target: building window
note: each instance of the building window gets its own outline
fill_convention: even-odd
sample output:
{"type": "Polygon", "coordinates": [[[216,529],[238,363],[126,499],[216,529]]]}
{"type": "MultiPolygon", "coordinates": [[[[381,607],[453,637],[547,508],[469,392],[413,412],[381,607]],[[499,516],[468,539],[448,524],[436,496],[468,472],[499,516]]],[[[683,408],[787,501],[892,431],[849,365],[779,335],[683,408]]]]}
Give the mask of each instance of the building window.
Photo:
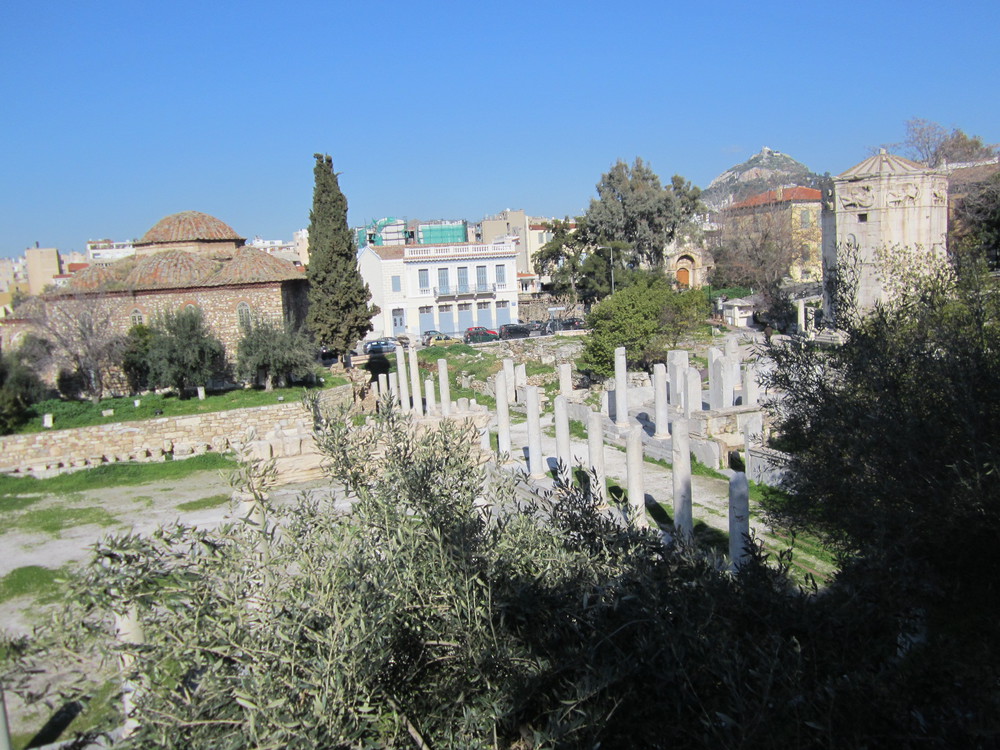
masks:
{"type": "Polygon", "coordinates": [[[497,264],[495,270],[495,280],[499,288],[506,285],[506,267],[502,264],[497,264]]]}
{"type": "Polygon", "coordinates": [[[392,292],[397,293],[401,292],[401,277],[397,275],[393,275],[391,278],[391,288],[392,292]]]}
{"type": "Polygon", "coordinates": [[[438,268],[438,287],[440,293],[449,293],[449,272],[447,268],[438,268]]]}
{"type": "Polygon", "coordinates": [[[430,314],[433,312],[433,308],[430,306],[421,306],[423,307],[419,307],[419,313],[422,314],[430,314]]]}
{"type": "Polygon", "coordinates": [[[484,264],[483,266],[476,266],[476,275],[477,291],[485,291],[488,289],[487,268],[484,264]]]}
{"type": "Polygon", "coordinates": [[[421,294],[429,293],[430,289],[429,278],[429,269],[418,269],[418,285],[421,294]]]}
{"type": "Polygon", "coordinates": [[[499,309],[507,308],[509,306],[509,302],[507,301],[497,301],[496,304],[496,308],[499,309]]]}
{"type": "Polygon", "coordinates": [[[144,321],[143,315],[141,311],[136,309],[131,312],[130,319],[131,325],[134,326],[142,325],[144,321]]]}
{"type": "Polygon", "coordinates": [[[477,309],[480,310],[485,310],[489,309],[491,303],[487,302],[477,302],[477,309]]]}
{"type": "Polygon", "coordinates": [[[468,311],[472,310],[471,303],[462,303],[457,306],[459,311],[460,312],[464,311],[468,311]]]}
{"type": "Polygon", "coordinates": [[[868,220],[868,214],[866,213],[862,213],[858,214],[858,219],[859,223],[866,223],[868,220]]]}
{"type": "Polygon", "coordinates": [[[251,310],[249,304],[245,302],[241,302],[237,305],[236,312],[237,312],[238,324],[241,329],[250,326],[251,322],[251,310]]]}
{"type": "Polygon", "coordinates": [[[463,293],[468,291],[469,282],[468,281],[468,267],[458,267],[457,272],[457,278],[458,292],[463,293]]]}
{"type": "Polygon", "coordinates": [[[439,314],[451,314],[452,310],[452,305],[440,305],[438,309],[439,314]]]}
{"type": "Polygon", "coordinates": [[[811,227],[811,213],[807,210],[802,210],[800,217],[800,222],[801,228],[807,228],[811,227]]]}

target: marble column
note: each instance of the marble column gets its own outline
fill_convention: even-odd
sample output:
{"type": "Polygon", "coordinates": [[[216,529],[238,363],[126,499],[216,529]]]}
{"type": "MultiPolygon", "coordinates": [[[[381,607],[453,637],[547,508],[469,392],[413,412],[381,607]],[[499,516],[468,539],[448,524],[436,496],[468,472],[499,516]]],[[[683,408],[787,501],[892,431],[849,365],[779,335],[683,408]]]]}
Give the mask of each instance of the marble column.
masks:
{"type": "Polygon", "coordinates": [[[691,463],[689,441],[689,421],[685,418],[675,418],[672,427],[672,477],[674,526],[678,535],[690,539],[693,533],[692,484],[691,475],[691,463]]]}
{"type": "Polygon", "coordinates": [[[503,455],[511,453],[511,429],[506,370],[502,370],[497,373],[495,381],[495,390],[497,409],[498,433],[498,454],[503,455]]]}
{"type": "Polygon", "coordinates": [[[686,371],[689,366],[689,353],[685,350],[670,350],[667,354],[667,368],[669,384],[669,404],[675,407],[684,406],[685,393],[683,387],[683,379],[686,371]]]}
{"type": "Polygon", "coordinates": [[[643,451],[642,438],[643,428],[637,424],[629,432],[626,444],[627,476],[627,488],[628,496],[629,520],[636,528],[648,528],[648,523],[646,518],[643,470],[643,451]]]}
{"type": "Polygon", "coordinates": [[[722,409],[724,400],[723,393],[723,380],[722,373],[724,356],[718,348],[712,347],[708,350],[709,369],[709,407],[711,410],[722,409]]]}
{"type": "Polygon", "coordinates": [[[685,385],[686,392],[684,412],[685,417],[689,419],[694,411],[702,411],[702,382],[700,373],[698,369],[693,367],[689,367],[686,372],[685,385]]]}
{"type": "Polygon", "coordinates": [[[556,438],[556,456],[562,467],[564,480],[568,482],[572,475],[572,470],[574,463],[572,453],[569,426],[568,406],[566,396],[559,395],[554,398],[554,415],[556,438]]]}
{"type": "Polygon", "coordinates": [[[737,359],[729,356],[722,356],[720,370],[722,385],[722,408],[729,408],[733,406],[735,402],[735,391],[738,380],[739,364],[737,359]]]}
{"type": "Polygon", "coordinates": [[[537,479],[542,478],[546,475],[544,455],[542,455],[541,438],[539,395],[537,386],[526,386],[525,390],[528,430],[528,457],[529,477],[537,479]]]}
{"type": "Polygon", "coordinates": [[[420,375],[416,347],[412,346],[408,349],[409,355],[409,362],[411,386],[411,391],[413,398],[413,411],[416,417],[422,417],[424,412],[420,380],[420,375]]]}
{"type": "Polygon", "coordinates": [[[502,363],[504,373],[506,382],[508,404],[516,402],[516,383],[514,363],[513,358],[505,358],[502,363]]]}
{"type": "Polygon", "coordinates": [[[448,417],[451,413],[450,384],[448,375],[447,360],[443,358],[437,359],[439,387],[441,402],[441,413],[442,417],[448,417]]]}
{"type": "Polygon", "coordinates": [[[395,352],[397,371],[397,385],[400,402],[400,408],[403,413],[410,413],[410,405],[409,388],[407,382],[407,372],[404,354],[401,346],[396,345],[395,352]]]}
{"type": "Polygon", "coordinates": [[[428,416],[436,413],[435,392],[435,386],[433,378],[426,378],[424,382],[424,388],[426,403],[426,412],[428,416]]]}
{"type": "Polygon", "coordinates": [[[565,396],[572,394],[573,389],[572,376],[572,365],[568,363],[563,363],[558,366],[559,384],[560,394],[565,396]]]}
{"type": "Polygon", "coordinates": [[[598,502],[604,502],[607,498],[603,430],[604,418],[601,412],[589,412],[587,429],[588,437],[588,456],[591,473],[591,480],[596,483],[591,489],[598,502]]]}
{"type": "Polygon", "coordinates": [[[514,369],[515,389],[515,399],[516,397],[516,390],[519,388],[523,388],[527,386],[526,366],[524,363],[515,365],[514,369]]]}
{"type": "Polygon", "coordinates": [[[737,472],[731,477],[729,485],[729,552],[732,570],[736,571],[749,559],[749,487],[747,477],[744,472],[737,472]]]}
{"type": "Polygon", "coordinates": [[[661,363],[655,363],[653,369],[654,411],[655,425],[654,438],[663,439],[669,438],[667,378],[667,367],[661,363]]]}
{"type": "Polygon", "coordinates": [[[615,380],[615,422],[620,428],[628,425],[627,373],[626,347],[619,347],[614,350],[615,360],[614,364],[615,380]]]}
{"type": "Polygon", "coordinates": [[[743,389],[743,406],[753,406],[759,404],[759,369],[757,365],[753,363],[748,363],[744,372],[743,389]]]}
{"type": "Polygon", "coordinates": [[[385,397],[386,394],[389,389],[388,381],[388,377],[386,373],[380,373],[378,376],[378,382],[379,400],[385,397]]]}
{"type": "Polygon", "coordinates": [[[806,333],[806,323],[805,300],[800,299],[796,300],[797,324],[799,333],[806,333]]]}

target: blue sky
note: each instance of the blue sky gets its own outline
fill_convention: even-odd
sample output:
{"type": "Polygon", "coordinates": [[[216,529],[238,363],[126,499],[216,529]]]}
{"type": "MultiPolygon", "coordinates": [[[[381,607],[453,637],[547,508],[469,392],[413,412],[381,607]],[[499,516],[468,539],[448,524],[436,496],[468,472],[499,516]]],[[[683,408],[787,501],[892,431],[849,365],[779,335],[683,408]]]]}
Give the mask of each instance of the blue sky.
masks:
{"type": "Polygon", "coordinates": [[[599,178],[617,159],[645,158],[665,182],[677,172],[701,186],[766,145],[789,154],[818,172],[840,173],[866,156],[869,147],[903,138],[905,120],[919,116],[999,142],[1000,2],[881,2],[870,3],[730,2],[425,3],[367,2],[145,2],[110,0],[6,0],[0,23],[0,255],[16,255],[35,243],[82,251],[88,238],[137,238],[166,214],[193,209],[216,215],[246,237],[287,238],[309,222],[314,151],[331,153],[355,224],[382,216],[478,219],[506,208],[523,208],[533,215],[570,216],[585,208],[599,178]]]}

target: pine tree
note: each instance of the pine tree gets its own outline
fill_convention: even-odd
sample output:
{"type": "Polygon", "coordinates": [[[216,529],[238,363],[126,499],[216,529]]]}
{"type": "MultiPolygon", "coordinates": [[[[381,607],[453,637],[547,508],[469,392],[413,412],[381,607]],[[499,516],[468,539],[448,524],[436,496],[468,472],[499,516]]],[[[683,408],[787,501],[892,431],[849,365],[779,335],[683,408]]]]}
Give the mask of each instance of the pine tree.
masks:
{"type": "Polygon", "coordinates": [[[369,305],[371,294],[358,269],[354,242],[347,224],[347,201],[340,189],[337,175],[333,170],[332,159],[329,155],[315,154],[315,183],[309,230],[309,259],[308,276],[310,283],[307,325],[318,343],[326,346],[338,356],[344,356],[357,341],[372,329],[371,318],[380,311],[377,306],[369,305]]]}

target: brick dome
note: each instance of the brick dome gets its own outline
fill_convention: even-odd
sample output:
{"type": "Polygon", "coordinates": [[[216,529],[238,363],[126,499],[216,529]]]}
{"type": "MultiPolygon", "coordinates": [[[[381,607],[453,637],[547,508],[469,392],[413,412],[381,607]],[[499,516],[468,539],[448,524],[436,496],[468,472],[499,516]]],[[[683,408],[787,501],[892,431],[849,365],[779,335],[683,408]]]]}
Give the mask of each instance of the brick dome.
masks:
{"type": "Polygon", "coordinates": [[[200,241],[234,241],[241,245],[245,238],[240,237],[230,226],[215,217],[196,211],[185,211],[164,217],[146,233],[137,245],[157,244],[200,241]]]}

